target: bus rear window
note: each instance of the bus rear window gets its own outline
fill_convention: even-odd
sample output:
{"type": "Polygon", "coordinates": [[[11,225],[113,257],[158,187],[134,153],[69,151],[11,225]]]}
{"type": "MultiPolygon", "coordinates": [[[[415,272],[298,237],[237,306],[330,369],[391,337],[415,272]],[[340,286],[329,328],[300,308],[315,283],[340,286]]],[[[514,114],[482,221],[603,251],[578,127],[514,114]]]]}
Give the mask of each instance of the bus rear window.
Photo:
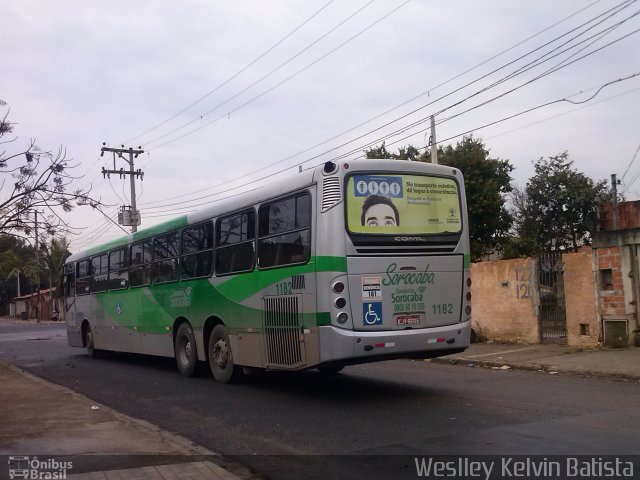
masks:
{"type": "Polygon", "coordinates": [[[459,233],[462,228],[460,202],[457,182],[450,178],[419,175],[377,175],[355,174],[348,178],[346,197],[347,203],[347,224],[349,232],[359,234],[404,234],[415,235],[451,233],[459,233]]]}

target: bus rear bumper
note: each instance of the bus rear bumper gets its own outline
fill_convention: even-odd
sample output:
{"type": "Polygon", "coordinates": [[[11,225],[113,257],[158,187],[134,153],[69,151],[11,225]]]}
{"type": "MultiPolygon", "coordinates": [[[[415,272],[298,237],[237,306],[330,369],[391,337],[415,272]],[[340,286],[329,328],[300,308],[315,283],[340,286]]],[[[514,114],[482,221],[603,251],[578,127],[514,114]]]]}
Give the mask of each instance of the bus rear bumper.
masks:
{"type": "Polygon", "coordinates": [[[320,363],[342,363],[347,364],[398,358],[431,358],[464,351],[469,346],[471,326],[470,321],[456,324],[425,329],[386,331],[357,331],[342,329],[332,326],[325,326],[319,327],[320,363]]]}

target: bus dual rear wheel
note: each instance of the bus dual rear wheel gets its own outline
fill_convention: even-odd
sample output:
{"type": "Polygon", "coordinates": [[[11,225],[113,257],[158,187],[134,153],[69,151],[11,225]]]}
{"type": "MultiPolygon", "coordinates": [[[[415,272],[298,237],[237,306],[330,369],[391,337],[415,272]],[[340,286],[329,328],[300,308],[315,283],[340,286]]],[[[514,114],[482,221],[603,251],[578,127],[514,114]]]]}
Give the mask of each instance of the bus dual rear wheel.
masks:
{"type": "Polygon", "coordinates": [[[222,383],[229,383],[239,378],[242,374],[242,368],[234,364],[233,355],[227,330],[224,325],[216,325],[210,335],[208,347],[208,359],[211,371],[216,381],[222,383]]]}

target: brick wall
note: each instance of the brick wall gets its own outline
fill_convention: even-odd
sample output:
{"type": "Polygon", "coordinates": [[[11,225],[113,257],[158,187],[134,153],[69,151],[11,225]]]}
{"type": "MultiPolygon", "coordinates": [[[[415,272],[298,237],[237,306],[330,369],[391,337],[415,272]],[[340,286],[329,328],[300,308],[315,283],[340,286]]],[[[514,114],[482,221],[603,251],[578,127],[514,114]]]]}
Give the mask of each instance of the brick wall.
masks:
{"type": "MultiPolygon", "coordinates": [[[[618,204],[618,230],[637,228],[640,227],[640,201],[632,201],[628,202],[622,202],[618,204]]],[[[613,208],[612,204],[602,204],[600,208],[600,229],[604,231],[614,231],[613,208]]]]}
{"type": "Polygon", "coordinates": [[[625,316],[625,304],[623,280],[621,254],[619,246],[595,249],[597,262],[598,288],[601,301],[601,314],[609,316],[625,316]]]}

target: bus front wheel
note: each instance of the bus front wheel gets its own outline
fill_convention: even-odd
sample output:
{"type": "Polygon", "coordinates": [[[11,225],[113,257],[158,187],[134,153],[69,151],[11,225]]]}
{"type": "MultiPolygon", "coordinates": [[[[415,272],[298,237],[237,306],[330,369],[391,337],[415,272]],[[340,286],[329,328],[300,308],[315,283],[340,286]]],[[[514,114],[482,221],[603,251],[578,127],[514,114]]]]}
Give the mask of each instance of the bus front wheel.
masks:
{"type": "Polygon", "coordinates": [[[195,337],[191,326],[187,323],[182,323],[177,330],[174,344],[175,356],[178,369],[182,375],[188,377],[193,375],[195,371],[197,363],[197,354],[195,337]]]}
{"type": "Polygon", "coordinates": [[[234,364],[233,355],[227,330],[224,325],[216,325],[210,335],[208,347],[208,359],[212,373],[216,381],[222,383],[229,383],[241,376],[242,372],[242,368],[234,364]]]}

